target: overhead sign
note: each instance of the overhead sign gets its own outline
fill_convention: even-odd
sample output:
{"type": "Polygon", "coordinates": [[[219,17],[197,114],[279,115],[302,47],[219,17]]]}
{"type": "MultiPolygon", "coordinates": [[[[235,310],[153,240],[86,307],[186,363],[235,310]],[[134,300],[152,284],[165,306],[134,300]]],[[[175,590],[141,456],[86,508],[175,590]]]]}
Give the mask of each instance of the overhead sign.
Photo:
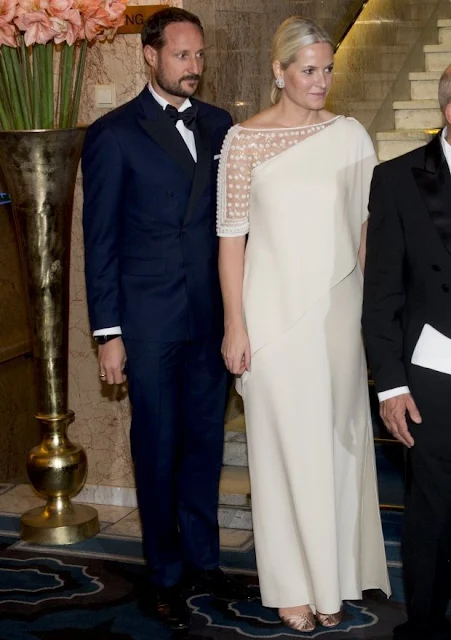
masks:
{"type": "Polygon", "coordinates": [[[124,34],[136,34],[141,32],[143,25],[147,18],[148,18],[158,11],[168,7],[168,5],[141,5],[139,6],[127,6],[125,13],[125,24],[118,29],[117,33],[124,34]]]}

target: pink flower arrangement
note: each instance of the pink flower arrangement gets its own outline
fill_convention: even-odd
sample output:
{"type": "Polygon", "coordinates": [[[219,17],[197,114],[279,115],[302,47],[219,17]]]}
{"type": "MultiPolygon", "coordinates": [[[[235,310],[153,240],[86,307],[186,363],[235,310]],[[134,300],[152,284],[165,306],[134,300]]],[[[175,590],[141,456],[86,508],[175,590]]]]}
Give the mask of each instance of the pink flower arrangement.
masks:
{"type": "Polygon", "coordinates": [[[88,44],[113,38],[118,28],[124,24],[127,0],[0,0],[0,128],[5,129],[63,128],[76,126],[87,50],[88,44]],[[59,79],[56,96],[53,76],[55,71],[54,58],[54,44],[58,53],[59,79]]]}
{"type": "Polygon", "coordinates": [[[37,44],[45,44],[52,41],[56,44],[66,42],[70,45],[85,39],[89,42],[113,37],[119,27],[123,25],[125,20],[124,16],[127,0],[0,0],[0,44],[12,47],[18,46],[18,35],[23,34],[26,46],[37,44]]]}
{"type": "Polygon", "coordinates": [[[4,45],[13,47],[16,46],[15,35],[16,30],[14,24],[12,23],[15,16],[17,1],[15,0],[0,0],[0,46],[4,45]]]}

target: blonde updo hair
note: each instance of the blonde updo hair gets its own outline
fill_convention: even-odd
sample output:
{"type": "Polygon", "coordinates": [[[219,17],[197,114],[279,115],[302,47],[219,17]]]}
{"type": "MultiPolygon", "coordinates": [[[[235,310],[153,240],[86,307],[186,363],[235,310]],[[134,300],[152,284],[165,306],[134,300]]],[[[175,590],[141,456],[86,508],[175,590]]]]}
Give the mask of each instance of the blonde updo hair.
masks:
{"type": "MultiPolygon", "coordinates": [[[[272,45],[271,59],[272,63],[279,61],[282,69],[285,70],[295,61],[298,51],[304,47],[319,43],[329,43],[333,49],[334,47],[333,43],[330,37],[324,29],[311,20],[297,16],[292,16],[284,21],[278,28],[273,38],[272,45]]],[[[271,93],[271,102],[275,104],[280,101],[281,91],[276,85],[274,81],[271,93]]]]}

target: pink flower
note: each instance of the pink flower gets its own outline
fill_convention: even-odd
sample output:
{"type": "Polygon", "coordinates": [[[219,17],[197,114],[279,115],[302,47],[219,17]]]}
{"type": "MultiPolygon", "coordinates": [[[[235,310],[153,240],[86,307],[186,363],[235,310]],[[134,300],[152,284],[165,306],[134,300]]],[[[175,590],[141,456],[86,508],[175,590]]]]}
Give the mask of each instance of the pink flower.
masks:
{"type": "Polygon", "coordinates": [[[45,44],[53,39],[56,33],[52,27],[49,16],[43,11],[34,11],[32,12],[22,13],[15,19],[15,23],[19,30],[24,32],[25,44],[29,46],[36,43],[41,44],[45,44]]]}
{"type": "Polygon", "coordinates": [[[105,0],[104,6],[108,14],[108,20],[103,30],[98,30],[97,36],[97,40],[104,40],[113,38],[118,28],[125,23],[125,18],[124,14],[127,2],[127,0],[105,0]]]}
{"type": "Polygon", "coordinates": [[[17,16],[28,13],[37,12],[41,12],[47,10],[49,7],[49,0],[18,0],[17,16]]]}
{"type": "Polygon", "coordinates": [[[16,31],[15,26],[10,24],[2,23],[0,18],[0,46],[4,45],[12,47],[17,47],[17,43],[15,35],[16,31]]]}
{"type": "Polygon", "coordinates": [[[49,12],[52,17],[58,17],[65,16],[66,12],[74,8],[74,4],[73,0],[49,0],[49,12]]]}
{"type": "Polygon", "coordinates": [[[53,28],[56,33],[54,40],[55,44],[59,44],[65,41],[71,47],[77,39],[82,27],[80,12],[73,9],[69,9],[60,17],[51,17],[50,20],[53,28]]]}
{"type": "Polygon", "coordinates": [[[82,16],[83,25],[79,37],[91,41],[101,38],[105,30],[111,27],[111,22],[107,11],[102,0],[76,0],[77,4],[82,16]]]}
{"type": "Polygon", "coordinates": [[[117,28],[121,26],[125,23],[125,18],[124,14],[127,4],[127,0],[106,0],[106,10],[108,11],[110,19],[114,28],[117,28]]]}
{"type": "Polygon", "coordinates": [[[19,30],[24,32],[25,42],[27,46],[31,45],[35,43],[41,44],[45,44],[51,40],[55,35],[47,12],[49,4],[49,0],[18,0],[18,5],[16,15],[17,16],[14,21],[19,30]]]}
{"type": "Polygon", "coordinates": [[[12,22],[16,12],[17,0],[0,0],[0,28],[5,25],[12,22]]]}

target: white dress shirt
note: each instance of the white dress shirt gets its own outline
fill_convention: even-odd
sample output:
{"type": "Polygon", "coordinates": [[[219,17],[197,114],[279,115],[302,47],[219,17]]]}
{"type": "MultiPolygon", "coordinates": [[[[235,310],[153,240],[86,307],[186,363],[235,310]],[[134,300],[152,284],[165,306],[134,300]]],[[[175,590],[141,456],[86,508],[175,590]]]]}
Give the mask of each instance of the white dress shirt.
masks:
{"type": "MultiPolygon", "coordinates": [[[[378,398],[380,403],[390,398],[403,394],[411,392],[408,386],[402,386],[379,393],[378,394],[378,398]]],[[[451,172],[451,146],[447,140],[447,127],[445,127],[442,132],[441,137],[441,143],[445,158],[449,167],[451,172]]]]}
{"type": "MultiPolygon", "coordinates": [[[[197,153],[194,134],[191,130],[187,128],[182,120],[178,120],[175,126],[186,144],[195,162],[197,162],[197,153]]],[[[121,326],[117,326],[93,331],[93,336],[104,335],[113,335],[115,334],[122,335],[121,326]]],[[[168,104],[171,104],[157,93],[150,82],[149,83],[148,87],[153,97],[161,106],[164,110],[168,104]]],[[[187,98],[182,105],[177,109],[180,113],[191,106],[191,101],[187,98]]]]}
{"type": "MultiPolygon", "coordinates": [[[[197,153],[194,134],[191,130],[187,128],[182,120],[177,120],[176,127],[181,135],[187,146],[195,162],[197,162],[197,153]]],[[[170,103],[157,93],[154,89],[151,83],[149,83],[148,87],[155,100],[161,105],[164,110],[170,103]]],[[[179,112],[183,112],[192,105],[191,101],[187,98],[182,105],[178,109],[179,112]]]]}

